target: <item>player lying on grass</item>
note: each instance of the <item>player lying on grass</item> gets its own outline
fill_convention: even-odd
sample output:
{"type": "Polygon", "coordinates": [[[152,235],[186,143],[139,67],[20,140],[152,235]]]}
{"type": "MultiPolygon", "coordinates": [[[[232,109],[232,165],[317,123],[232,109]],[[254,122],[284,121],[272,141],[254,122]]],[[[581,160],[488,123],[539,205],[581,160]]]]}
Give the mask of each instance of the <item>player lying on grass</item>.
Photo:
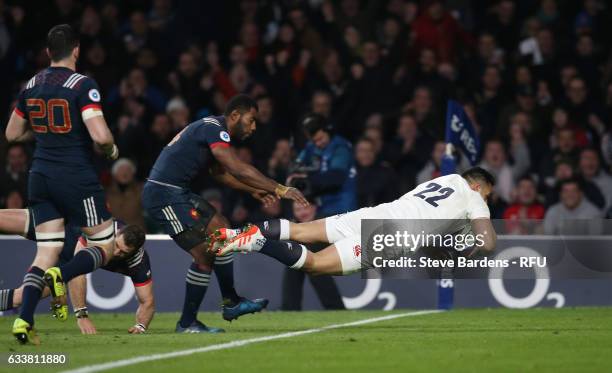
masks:
{"type": "MultiPolygon", "coordinates": [[[[264,176],[254,167],[239,160],[230,145],[232,136],[243,139],[249,136],[255,129],[257,106],[254,100],[245,95],[238,95],[228,102],[223,116],[206,117],[189,124],[165,146],[153,166],[148,179],[143,189],[142,202],[150,217],[154,219],[175,242],[178,246],[191,255],[193,259],[186,276],[185,300],[181,316],[175,330],[180,333],[216,333],[224,331],[218,328],[209,328],[197,319],[198,310],[206,292],[213,267],[219,264],[210,250],[211,241],[209,236],[216,229],[229,226],[227,220],[206,201],[190,191],[190,184],[202,170],[210,172],[212,177],[229,187],[246,192],[265,203],[276,196],[300,201],[307,204],[302,194],[295,189],[281,185],[264,176]]],[[[231,320],[243,314],[261,311],[269,302],[265,299],[251,300],[238,296],[233,285],[233,270],[227,270],[224,276],[228,279],[221,287],[224,304],[224,318],[231,320]]],[[[63,289],[63,269],[58,271],[53,285],[63,289]]],[[[234,258],[230,255],[220,257],[223,263],[230,264],[234,258]]]]}
{"type": "MultiPolygon", "coordinates": [[[[151,267],[149,257],[143,246],[145,239],[144,231],[140,227],[133,225],[126,226],[116,223],[118,233],[116,238],[113,259],[101,268],[105,270],[130,277],[134,285],[136,294],[139,304],[136,314],[136,323],[127,330],[132,334],[138,334],[146,332],[154,315],[155,309],[151,267]]],[[[87,279],[82,275],[71,280],[68,287],[78,326],[83,334],[96,334],[96,329],[88,314],[86,300],[87,279]]],[[[30,211],[26,209],[6,209],[0,211],[0,233],[7,234],[15,234],[34,241],[35,233],[30,211]]],[[[85,248],[87,243],[78,228],[67,226],[64,247],[60,255],[60,263],[67,263],[73,258],[74,254],[85,248]]],[[[0,290],[0,311],[8,310],[19,307],[22,303],[23,285],[16,289],[6,289],[0,290]]],[[[50,294],[50,288],[44,287],[41,298],[47,298],[50,294]]]]}
{"type": "MultiPolygon", "coordinates": [[[[420,185],[397,200],[376,206],[305,223],[294,223],[281,219],[270,220],[247,227],[242,230],[223,229],[216,232],[216,241],[226,240],[223,244],[217,241],[213,247],[220,247],[217,254],[222,255],[232,251],[245,252],[257,251],[271,257],[292,268],[316,274],[330,274],[339,275],[348,274],[373,266],[366,258],[362,258],[361,241],[361,219],[406,219],[428,221],[425,234],[452,234],[470,228],[475,235],[482,235],[481,245],[473,248],[474,252],[491,252],[496,246],[496,234],[490,220],[490,213],[486,202],[495,182],[493,176],[482,168],[475,167],[460,175],[456,174],[440,177],[420,185]],[[308,251],[304,245],[278,241],[291,240],[307,244],[322,242],[333,244],[323,250],[315,253],[308,251]],[[430,222],[435,219],[436,223],[430,222]]],[[[420,228],[415,234],[422,233],[420,228]]]]}

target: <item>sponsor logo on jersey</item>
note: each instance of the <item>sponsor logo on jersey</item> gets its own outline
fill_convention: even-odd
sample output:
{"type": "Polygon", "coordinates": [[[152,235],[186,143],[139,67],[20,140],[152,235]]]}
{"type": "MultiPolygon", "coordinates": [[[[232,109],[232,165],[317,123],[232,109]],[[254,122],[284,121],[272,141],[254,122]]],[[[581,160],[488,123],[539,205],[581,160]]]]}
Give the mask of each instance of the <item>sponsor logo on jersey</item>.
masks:
{"type": "Polygon", "coordinates": [[[88,91],[88,96],[90,99],[91,100],[95,102],[99,102],[101,98],[99,91],[96,89],[92,89],[88,91]]]}
{"type": "Polygon", "coordinates": [[[353,249],[354,255],[355,257],[359,257],[361,254],[361,246],[359,245],[355,245],[353,249]]]}
{"type": "Polygon", "coordinates": [[[229,133],[225,131],[221,131],[220,133],[220,137],[223,141],[228,142],[230,142],[230,137],[229,133]]]}
{"type": "Polygon", "coordinates": [[[200,215],[198,211],[194,208],[193,207],[190,211],[190,213],[191,217],[195,220],[198,220],[200,217],[200,215]]]}

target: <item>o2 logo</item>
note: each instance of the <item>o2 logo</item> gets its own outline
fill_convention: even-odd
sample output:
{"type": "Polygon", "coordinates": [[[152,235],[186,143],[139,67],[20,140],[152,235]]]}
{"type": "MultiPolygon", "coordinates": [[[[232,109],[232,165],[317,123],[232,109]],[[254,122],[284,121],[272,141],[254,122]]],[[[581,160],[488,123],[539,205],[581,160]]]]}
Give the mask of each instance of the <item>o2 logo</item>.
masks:
{"type": "MultiPolygon", "coordinates": [[[[565,304],[565,296],[559,292],[549,292],[550,282],[548,268],[535,266],[532,267],[535,272],[536,277],[534,286],[530,293],[523,297],[515,297],[509,293],[504,285],[503,274],[505,268],[493,268],[489,273],[488,283],[491,293],[496,301],[501,305],[508,308],[521,309],[535,307],[544,300],[553,301],[556,308],[562,308],[565,304]]],[[[365,288],[360,294],[354,297],[343,297],[343,301],[347,309],[358,309],[363,308],[375,300],[385,300],[386,304],[383,306],[383,310],[393,310],[396,306],[397,302],[397,298],[395,294],[391,292],[380,292],[382,285],[382,279],[367,279],[365,283],[365,288]]],[[[540,254],[528,247],[517,246],[505,250],[496,257],[496,259],[504,259],[511,261],[525,257],[541,258],[540,254]]],[[[440,281],[440,287],[445,288],[450,288],[454,287],[454,281],[451,279],[444,279],[440,281]]]]}
{"type": "Polygon", "coordinates": [[[131,301],[135,295],[135,290],[129,277],[123,276],[124,281],[120,292],[115,296],[107,298],[100,295],[94,290],[91,272],[87,276],[87,303],[97,308],[105,310],[114,310],[122,307],[131,301]]]}
{"type": "Polygon", "coordinates": [[[347,309],[359,309],[364,307],[376,299],[381,300],[385,300],[386,304],[383,306],[383,310],[387,311],[395,308],[397,301],[395,294],[388,292],[379,292],[382,284],[382,279],[367,279],[363,292],[355,297],[342,297],[344,304],[347,309]]]}
{"type": "MultiPolygon", "coordinates": [[[[533,268],[536,275],[535,284],[531,292],[525,297],[521,298],[515,297],[507,292],[503,282],[503,268],[493,268],[489,273],[489,278],[488,282],[490,290],[494,298],[502,305],[508,308],[524,309],[533,307],[539,304],[543,299],[555,301],[555,308],[562,308],[565,304],[565,298],[563,294],[558,292],[548,292],[550,284],[549,273],[548,268],[535,266],[533,268]]],[[[517,246],[505,250],[495,257],[498,259],[505,259],[509,261],[523,257],[542,257],[535,251],[527,247],[517,246]]]]}

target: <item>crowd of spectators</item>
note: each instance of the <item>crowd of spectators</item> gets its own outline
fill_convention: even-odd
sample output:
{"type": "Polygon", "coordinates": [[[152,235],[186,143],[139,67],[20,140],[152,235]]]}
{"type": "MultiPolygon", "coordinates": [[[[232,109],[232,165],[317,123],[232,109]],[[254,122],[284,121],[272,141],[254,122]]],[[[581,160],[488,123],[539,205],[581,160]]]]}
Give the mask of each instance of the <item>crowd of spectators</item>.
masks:
{"type": "MultiPolygon", "coordinates": [[[[612,178],[609,173],[612,162],[612,11],[606,1],[417,0],[237,0],[233,1],[143,0],[60,0],[41,2],[0,1],[0,63],[3,69],[0,107],[7,117],[18,93],[30,77],[48,64],[44,49],[45,34],[53,24],[70,23],[82,34],[78,71],[94,78],[101,88],[105,115],[119,146],[122,159],[113,164],[96,160],[113,215],[130,223],[147,224],[138,199],[143,182],[162,147],[188,123],[203,116],[221,113],[226,101],[239,91],[254,96],[259,104],[258,130],[252,138],[235,146],[238,156],[283,183],[293,160],[306,141],[297,125],[299,117],[308,110],[326,116],[339,134],[353,142],[356,161],[359,207],[391,201],[421,182],[437,177],[444,148],[445,105],[449,98],[460,100],[477,128],[482,144],[480,164],[496,175],[498,181],[491,204],[493,217],[542,219],[549,214],[588,218],[609,216],[612,205],[612,178]]],[[[7,145],[3,139],[0,145],[0,206],[15,209],[27,204],[27,171],[33,145],[7,145]]],[[[204,171],[193,186],[236,224],[252,219],[289,214],[290,206],[261,207],[251,197],[215,185],[204,171]]],[[[462,159],[459,169],[469,165],[462,159]]]]}

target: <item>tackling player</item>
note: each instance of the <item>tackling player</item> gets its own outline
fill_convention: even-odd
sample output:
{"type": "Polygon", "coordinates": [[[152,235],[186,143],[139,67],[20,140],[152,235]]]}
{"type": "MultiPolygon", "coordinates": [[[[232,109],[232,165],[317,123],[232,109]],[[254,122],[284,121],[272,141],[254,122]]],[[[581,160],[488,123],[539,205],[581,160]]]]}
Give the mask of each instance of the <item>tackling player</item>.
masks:
{"type": "MultiPolygon", "coordinates": [[[[113,260],[100,268],[127,276],[132,280],[139,306],[136,312],[136,323],[128,329],[128,333],[135,334],[144,333],[149,326],[155,311],[151,267],[149,257],[143,246],[145,239],[144,231],[140,227],[133,225],[121,227],[116,221],[117,235],[115,245],[113,260]]],[[[72,279],[69,283],[69,291],[78,326],[83,334],[96,334],[96,328],[89,318],[86,303],[86,277],[82,275],[72,279]]],[[[6,234],[16,234],[30,240],[35,240],[35,233],[30,211],[26,209],[9,210],[0,210],[0,232],[6,234]]],[[[71,260],[76,252],[86,247],[86,241],[80,233],[78,228],[67,226],[64,247],[60,255],[60,263],[65,263],[71,260]]],[[[18,307],[22,304],[23,286],[16,289],[6,289],[0,290],[0,312],[18,307]]],[[[49,287],[44,287],[41,298],[45,298],[50,295],[49,287]]]]}
{"type": "Polygon", "coordinates": [[[14,323],[12,333],[23,344],[35,337],[34,322],[34,313],[46,281],[49,285],[54,299],[54,313],[60,321],[67,318],[68,309],[65,303],[65,289],[53,284],[60,280],[58,271],[45,271],[57,262],[64,240],[64,218],[80,227],[87,238],[89,246],[74,256],[79,264],[75,268],[75,275],[86,273],[106,263],[112,258],[115,234],[113,222],[105,204],[105,196],[92,163],[92,140],[109,159],[117,159],[118,149],[104,119],[101,107],[101,97],[97,84],[93,79],[75,72],[79,51],[79,38],[69,25],[64,24],[53,27],[47,35],[47,54],[51,61],[51,65],[31,78],[19,96],[6,128],[6,137],[9,142],[22,141],[34,136],[36,146],[28,182],[28,198],[32,208],[36,229],[37,253],[32,266],[24,278],[23,301],[20,314],[14,323]]]}
{"type": "MultiPolygon", "coordinates": [[[[215,257],[209,251],[211,233],[218,228],[229,226],[228,221],[213,208],[209,203],[190,191],[189,186],[194,177],[202,170],[210,171],[213,177],[225,185],[248,193],[265,203],[276,197],[292,199],[304,204],[308,203],[297,189],[281,185],[263,175],[254,167],[239,160],[230,147],[232,137],[242,139],[248,137],[256,128],[257,103],[247,95],[237,95],[228,102],[223,116],[210,116],[196,121],[188,125],[164,148],[153,166],[143,191],[143,205],[151,217],[156,220],[171,237],[179,247],[191,254],[194,260],[188,271],[186,281],[186,295],[181,317],[175,331],[197,333],[222,331],[216,328],[209,328],[197,320],[197,312],[206,292],[215,257]]],[[[246,303],[247,311],[255,312],[260,310],[268,303],[264,302],[246,303]]],[[[239,300],[233,287],[226,292],[231,301],[239,300]]]]}
{"type": "Polygon", "coordinates": [[[228,240],[219,250],[219,256],[234,251],[258,251],[278,260],[289,267],[317,274],[343,275],[353,273],[362,269],[362,261],[366,268],[372,265],[362,260],[361,241],[361,219],[398,219],[423,220],[428,222],[425,233],[452,234],[470,227],[474,235],[482,235],[481,245],[474,247],[475,251],[489,252],[495,248],[496,235],[490,220],[490,213],[486,202],[495,182],[493,176],[482,168],[476,167],[466,171],[462,175],[454,174],[440,177],[419,185],[399,199],[392,202],[306,223],[292,223],[283,219],[270,220],[249,227],[243,231],[223,229],[216,232],[217,240],[228,240]],[[282,242],[277,240],[293,240],[304,243],[326,242],[332,244],[323,250],[315,253],[307,250],[305,246],[282,242]],[[430,223],[433,219],[440,223],[430,223]]]}

